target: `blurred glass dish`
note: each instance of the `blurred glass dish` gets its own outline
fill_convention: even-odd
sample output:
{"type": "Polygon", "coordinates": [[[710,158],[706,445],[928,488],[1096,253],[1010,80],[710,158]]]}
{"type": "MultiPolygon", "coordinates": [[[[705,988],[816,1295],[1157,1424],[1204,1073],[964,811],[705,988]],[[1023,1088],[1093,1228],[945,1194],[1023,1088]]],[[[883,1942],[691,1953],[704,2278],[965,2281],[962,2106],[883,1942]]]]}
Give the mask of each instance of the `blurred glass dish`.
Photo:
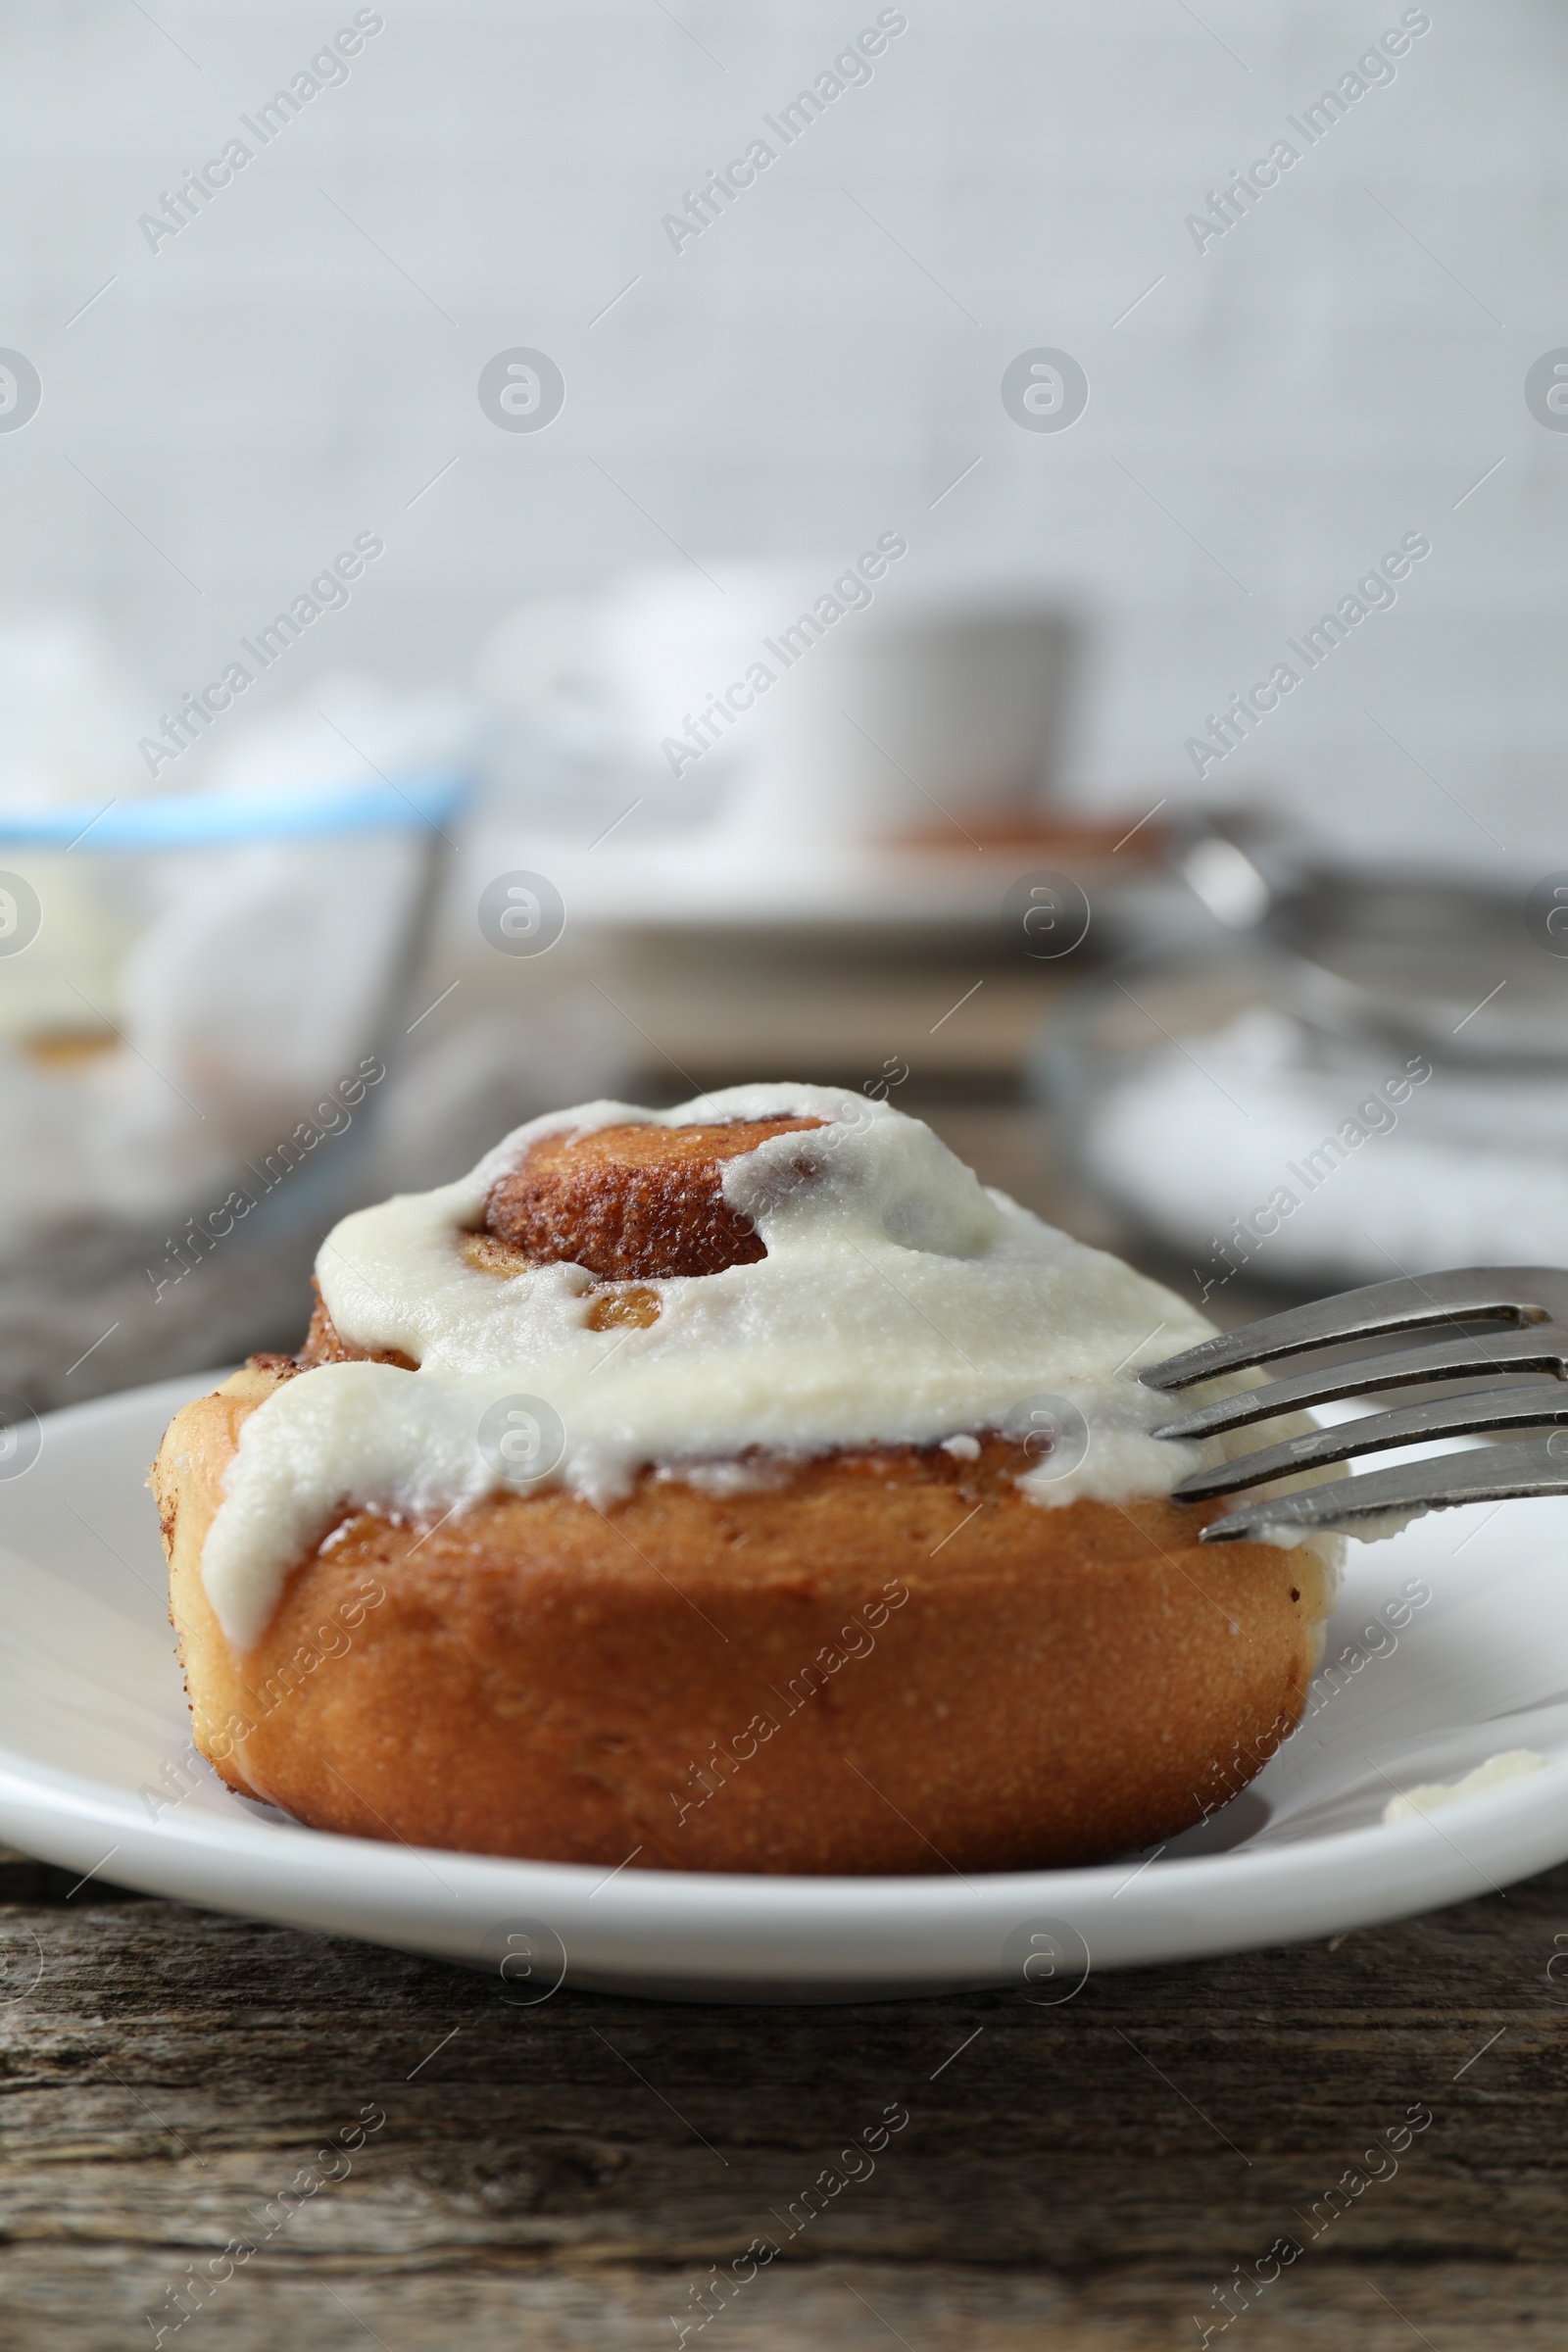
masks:
{"type": "Polygon", "coordinates": [[[100,808],[0,808],[0,1105],[8,1146],[0,1160],[0,1404],[69,1402],[131,1376],[210,1362],[295,1325],[316,1238],[349,1200],[394,1045],[403,987],[417,963],[462,780],[438,775],[404,782],[151,798],[100,808]]]}
{"type": "Polygon", "coordinates": [[[1446,877],[1349,875],[1313,868],[1272,885],[1252,921],[1217,930],[1208,949],[1177,958],[1123,964],[1077,989],[1036,1048],[1034,1091],[1051,1108],[1076,1177],[1190,1268],[1191,1295],[1206,1303],[1236,1278],[1312,1292],[1430,1266],[1560,1261],[1568,1232],[1568,968],[1522,890],[1468,886],[1446,877]]]}
{"type": "Polygon", "coordinates": [[[1568,907],[1536,909],[1532,893],[1442,875],[1383,875],[1311,868],[1287,887],[1275,890],[1260,917],[1261,934],[1288,965],[1292,1008],[1325,1037],[1404,1040],[1456,1068],[1510,1066],[1568,1071],[1568,934],[1550,918],[1568,907]]]}

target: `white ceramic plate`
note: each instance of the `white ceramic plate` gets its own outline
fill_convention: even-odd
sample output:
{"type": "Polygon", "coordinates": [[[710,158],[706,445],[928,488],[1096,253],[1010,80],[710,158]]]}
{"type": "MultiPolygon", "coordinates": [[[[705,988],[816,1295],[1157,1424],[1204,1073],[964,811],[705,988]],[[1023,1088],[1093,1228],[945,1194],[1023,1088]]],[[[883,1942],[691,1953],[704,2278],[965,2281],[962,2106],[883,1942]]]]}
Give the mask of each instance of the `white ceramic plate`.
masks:
{"type": "Polygon", "coordinates": [[[1329,1935],[1486,1892],[1568,1855],[1568,1499],[1430,1517],[1392,1542],[1352,1546],[1345,1599],[1330,1631],[1329,1661],[1352,1644],[1364,1662],[1320,1674],[1306,1725],[1234,1803],[1159,1853],[1087,1870],[892,1880],[767,1879],[528,1864],[317,1834],[230,1795],[194,1754],[165,1606],[163,1566],[144,1471],[172,1410],[211,1382],[182,1381],[99,1400],[46,1418],[35,1461],[0,1461],[0,1833],[29,1854],[161,1895],[500,1970],[513,1999],[542,1999],[559,1984],[681,1998],[823,2001],[1012,1983],[1041,2001],[1067,1998],[1093,1968],[1166,1961],[1329,1935]],[[1461,1775],[1495,1752],[1525,1747],[1550,1757],[1550,1768],[1392,1828],[1381,1817],[1394,1790],[1461,1775]]]}

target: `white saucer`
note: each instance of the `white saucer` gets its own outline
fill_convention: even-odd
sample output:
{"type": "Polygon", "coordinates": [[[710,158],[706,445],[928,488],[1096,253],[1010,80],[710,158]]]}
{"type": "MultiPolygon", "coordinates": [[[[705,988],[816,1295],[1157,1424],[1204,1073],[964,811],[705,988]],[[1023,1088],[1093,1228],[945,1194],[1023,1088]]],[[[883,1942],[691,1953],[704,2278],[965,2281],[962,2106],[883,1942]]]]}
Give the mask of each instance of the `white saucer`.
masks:
{"type": "Polygon", "coordinates": [[[560,1984],[681,1999],[825,2001],[1008,1984],[1043,2002],[1071,1997],[1088,1969],[1168,1961],[1330,1935],[1487,1892],[1568,1856],[1568,1499],[1429,1517],[1390,1543],[1353,1546],[1345,1600],[1331,1630],[1329,1660],[1357,1640],[1366,1662],[1314,1687],[1319,1710],[1235,1803],[1153,1857],[1072,1871],[886,1880],[764,1879],[529,1864],[319,1835],[231,1796],[191,1752],[145,1469],[172,1410],[211,1381],[181,1381],[105,1398],[46,1418],[36,1460],[0,1483],[0,1833],[29,1854],[157,1894],[500,1971],[514,2000],[543,1999],[560,1984]],[[1391,1828],[1381,1815],[1395,1789],[1457,1777],[1496,1752],[1520,1747],[1545,1754],[1549,1768],[1391,1828]],[[1431,1590],[1401,1629],[1361,1632],[1410,1579],[1431,1590]]]}

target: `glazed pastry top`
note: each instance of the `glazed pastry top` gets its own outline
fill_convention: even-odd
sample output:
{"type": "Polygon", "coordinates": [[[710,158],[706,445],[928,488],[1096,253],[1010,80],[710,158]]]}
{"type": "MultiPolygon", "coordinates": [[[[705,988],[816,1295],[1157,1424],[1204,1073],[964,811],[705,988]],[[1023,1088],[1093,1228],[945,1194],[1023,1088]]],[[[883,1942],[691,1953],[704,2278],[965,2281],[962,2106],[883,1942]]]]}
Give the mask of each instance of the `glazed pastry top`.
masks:
{"type": "Polygon", "coordinates": [[[983,1429],[1047,1433],[1019,1461],[1022,1489],[1044,1503],[1163,1494],[1201,1457],[1151,1436],[1170,1402],[1136,1382],[1136,1369],[1207,1337],[1212,1326],[1175,1295],[1049,1226],[979,1181],[919,1120],[847,1090],[775,1085],[734,1088],[660,1113],[601,1101],[516,1129],[464,1180],[350,1215],[325,1239],[317,1263],[320,1296],[336,1336],[376,1360],[325,1362],[282,1383],[245,1422],[204,1554],[204,1582],[227,1638],[243,1649],[263,1633],[289,1569],[354,1507],[433,1520],[500,1487],[551,1481],[605,1508],[650,1464],[706,1484],[765,1473],[778,1459],[883,1442],[931,1446],[983,1429]],[[657,1213],[636,1186],[641,1132],[692,1130],[687,1200],[703,1209],[669,1258],[638,1258],[627,1219],[657,1213]],[[597,1219],[570,1259],[568,1138],[615,1141],[623,1198],[594,1193],[597,1219]],[[742,1120],[770,1123],[760,1143],[726,1155],[722,1129],[742,1120]],[[712,1265],[715,1269],[630,1277],[649,1262],[712,1265]]]}

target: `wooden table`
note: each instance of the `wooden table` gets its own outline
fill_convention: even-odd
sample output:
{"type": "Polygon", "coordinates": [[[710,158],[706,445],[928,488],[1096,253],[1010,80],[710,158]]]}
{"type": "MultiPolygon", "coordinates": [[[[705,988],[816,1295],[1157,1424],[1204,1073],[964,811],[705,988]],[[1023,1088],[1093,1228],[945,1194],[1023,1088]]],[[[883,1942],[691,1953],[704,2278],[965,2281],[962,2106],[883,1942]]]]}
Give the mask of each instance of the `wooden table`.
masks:
{"type": "Polygon", "coordinates": [[[0,1866],[0,2036],[4,2065],[0,2344],[9,2352],[120,2352],[169,2326],[165,2344],[558,2352],[674,2345],[723,2274],[735,2294],[690,2345],[933,2352],[1121,2352],[1200,2343],[1195,2316],[1248,2347],[1560,2348],[1568,2331],[1563,2097],[1568,2065],[1568,1990],[1545,1973],[1568,1944],[1568,1868],[1426,1919],[1295,1949],[1100,1977],[1057,2008],[1004,1993],[856,2007],[736,2008],[652,2004],[564,1991],[535,2008],[510,2007],[490,1981],[398,1954],[126,1896],[17,1859],[0,1866]],[[1288,2237],[1300,2246],[1225,2331],[1219,2289],[1288,2237]],[[890,2109],[909,2119],[869,2166],[839,2153],[890,2109]],[[802,2194],[828,2167],[860,2174],[807,2224],[802,2194]],[[195,2266],[220,2274],[176,2332],[175,2290],[195,2266]],[[1365,2154],[1413,2111],[1432,2117],[1397,2157],[1365,2154]],[[741,2284],[732,2266],[758,2238],[781,2248],[741,2284]]]}

